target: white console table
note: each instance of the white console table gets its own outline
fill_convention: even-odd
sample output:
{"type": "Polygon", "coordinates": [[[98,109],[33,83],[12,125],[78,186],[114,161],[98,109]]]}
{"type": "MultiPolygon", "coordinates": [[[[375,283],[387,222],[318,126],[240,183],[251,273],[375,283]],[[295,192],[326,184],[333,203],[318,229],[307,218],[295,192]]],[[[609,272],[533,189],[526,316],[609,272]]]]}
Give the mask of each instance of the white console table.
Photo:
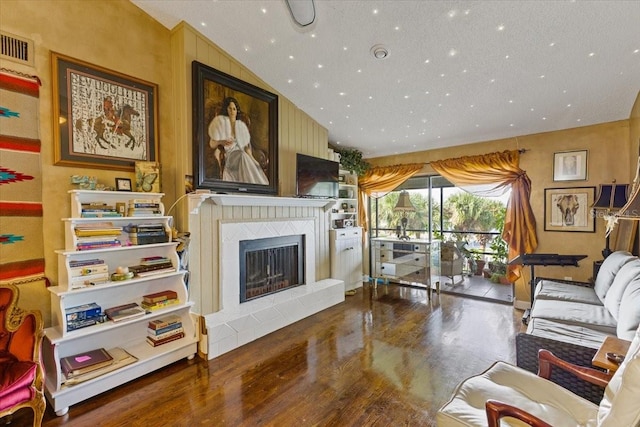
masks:
{"type": "Polygon", "coordinates": [[[387,283],[391,281],[404,285],[417,285],[421,287],[426,287],[429,300],[434,286],[437,294],[440,294],[440,242],[423,240],[404,240],[390,237],[371,238],[371,243],[373,262],[372,261],[374,283],[377,284],[377,279],[382,279],[387,283]]]}

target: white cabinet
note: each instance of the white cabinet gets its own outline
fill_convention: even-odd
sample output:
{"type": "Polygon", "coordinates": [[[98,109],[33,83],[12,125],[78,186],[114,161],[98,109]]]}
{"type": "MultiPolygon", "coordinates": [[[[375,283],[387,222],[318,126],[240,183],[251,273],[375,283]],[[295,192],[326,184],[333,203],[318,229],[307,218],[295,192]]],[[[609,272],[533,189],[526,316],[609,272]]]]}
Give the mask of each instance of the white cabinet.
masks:
{"type": "Polygon", "coordinates": [[[343,280],[345,285],[345,290],[348,291],[362,286],[362,228],[358,227],[330,230],[331,274],[332,278],[343,280]]]}
{"type": "Polygon", "coordinates": [[[336,229],[358,226],[358,188],[357,181],[359,176],[346,170],[340,169],[339,174],[339,187],[338,198],[332,210],[331,219],[331,228],[336,229]]]}
{"type": "Polygon", "coordinates": [[[436,292],[439,293],[440,259],[440,241],[412,240],[405,240],[379,237],[371,239],[373,277],[376,284],[378,277],[386,282],[390,280],[398,283],[411,285],[418,284],[427,287],[429,299],[431,295],[431,290],[435,287],[436,292]]]}
{"type": "Polygon", "coordinates": [[[153,223],[161,225],[169,233],[171,217],[163,216],[164,207],[156,214],[135,217],[119,216],[96,218],[80,218],[83,204],[103,202],[108,205],[127,203],[134,199],[162,198],[161,193],[141,193],[71,190],[72,218],[64,218],[66,249],[58,251],[58,285],[49,288],[52,311],[52,326],[46,329],[43,350],[46,377],[45,382],[47,399],[59,416],[66,413],[69,406],[153,371],[183,358],[192,358],[197,351],[197,332],[185,282],[185,271],[179,271],[179,260],[176,251],[177,243],[170,242],[141,245],[132,245],[127,231],[123,231],[119,237],[123,246],[81,250],[76,250],[77,238],[74,230],[78,226],[108,222],[115,227],[153,223]],[[164,291],[175,291],[178,302],[146,313],[142,316],[116,322],[103,318],[97,324],[76,329],[70,328],[66,313],[67,309],[93,303],[97,304],[102,310],[130,303],[142,303],[143,296],[164,291]],[[61,358],[100,348],[108,349],[120,347],[136,358],[135,362],[88,380],[69,385],[61,369],[61,358]],[[110,278],[117,267],[139,265],[141,260],[156,257],[170,260],[175,269],[156,274],[117,281],[108,281],[76,288],[69,285],[74,274],[74,265],[93,260],[105,261],[110,278]],[[155,347],[146,342],[149,321],[179,315],[185,337],[155,347]]]}

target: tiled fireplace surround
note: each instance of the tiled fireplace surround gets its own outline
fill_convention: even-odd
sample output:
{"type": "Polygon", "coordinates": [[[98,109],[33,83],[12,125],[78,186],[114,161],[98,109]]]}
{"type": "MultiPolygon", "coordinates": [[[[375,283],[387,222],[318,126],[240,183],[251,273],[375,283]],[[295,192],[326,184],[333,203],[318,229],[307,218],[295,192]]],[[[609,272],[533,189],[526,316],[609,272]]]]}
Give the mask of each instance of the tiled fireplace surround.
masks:
{"type": "Polygon", "coordinates": [[[203,316],[204,324],[199,349],[211,359],[338,303],[344,301],[344,285],[342,281],[328,278],[316,281],[316,237],[324,227],[319,223],[329,205],[324,201],[277,197],[199,194],[190,197],[190,210],[189,229],[192,233],[190,246],[189,267],[191,274],[190,285],[199,288],[197,292],[190,292],[190,299],[194,300],[207,294],[206,286],[218,287],[213,293],[218,295],[219,310],[207,309],[207,305],[195,300],[195,311],[203,316]],[[239,241],[290,235],[305,235],[305,285],[282,291],[243,303],[239,302],[239,241]],[[278,206],[281,213],[274,218],[255,218],[255,209],[260,207],[278,206]],[[301,210],[316,214],[309,217],[286,217],[287,206],[293,216],[299,214],[301,210]],[[218,253],[208,258],[212,243],[211,239],[218,239],[218,253]],[[218,232],[209,234],[201,232],[209,228],[218,232]],[[212,268],[207,263],[216,263],[218,268],[212,268]]]}

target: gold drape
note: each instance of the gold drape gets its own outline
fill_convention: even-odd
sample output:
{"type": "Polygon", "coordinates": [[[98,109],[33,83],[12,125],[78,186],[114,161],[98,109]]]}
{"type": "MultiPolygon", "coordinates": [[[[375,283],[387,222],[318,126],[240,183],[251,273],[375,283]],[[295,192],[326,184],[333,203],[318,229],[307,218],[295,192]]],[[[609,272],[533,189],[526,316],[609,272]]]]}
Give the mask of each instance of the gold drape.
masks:
{"type": "MultiPolygon", "coordinates": [[[[507,207],[504,230],[502,232],[502,238],[509,244],[509,260],[523,253],[531,253],[537,248],[536,221],[530,205],[531,182],[525,171],[519,168],[519,151],[514,150],[498,153],[491,153],[486,155],[472,156],[430,162],[434,170],[451,182],[460,187],[476,185],[485,185],[492,184],[493,189],[500,189],[511,185],[511,194],[507,207]]],[[[515,266],[509,266],[509,278],[512,282],[520,276],[520,269],[515,266]]]]}
{"type": "Polygon", "coordinates": [[[368,218],[366,208],[366,196],[370,196],[374,193],[385,193],[393,190],[410,178],[423,168],[425,164],[419,163],[414,164],[409,164],[388,166],[374,167],[370,168],[364,175],[360,177],[358,182],[359,186],[359,221],[365,232],[368,230],[368,218]]]}

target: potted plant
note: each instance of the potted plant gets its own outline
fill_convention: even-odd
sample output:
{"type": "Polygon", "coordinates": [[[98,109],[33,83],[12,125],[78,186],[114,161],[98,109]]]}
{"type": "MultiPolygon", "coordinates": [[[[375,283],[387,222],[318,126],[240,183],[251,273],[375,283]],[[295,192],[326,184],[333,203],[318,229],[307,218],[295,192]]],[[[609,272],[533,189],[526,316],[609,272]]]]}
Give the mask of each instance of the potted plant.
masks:
{"type": "Polygon", "coordinates": [[[345,148],[336,150],[340,155],[340,163],[344,169],[361,177],[369,168],[371,165],[362,158],[362,152],[356,149],[345,148]]]}

